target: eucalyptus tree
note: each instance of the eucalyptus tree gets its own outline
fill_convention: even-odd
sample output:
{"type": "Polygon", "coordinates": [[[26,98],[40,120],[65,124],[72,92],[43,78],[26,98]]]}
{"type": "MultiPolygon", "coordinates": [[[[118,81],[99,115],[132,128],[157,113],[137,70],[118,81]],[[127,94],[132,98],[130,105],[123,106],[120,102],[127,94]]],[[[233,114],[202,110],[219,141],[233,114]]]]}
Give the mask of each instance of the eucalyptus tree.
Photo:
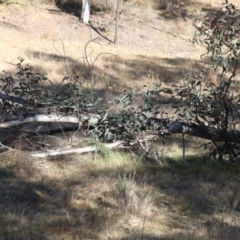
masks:
{"type": "Polygon", "coordinates": [[[90,10],[91,0],[82,0],[82,9],[81,18],[81,22],[87,24],[89,22],[90,16],[90,10]]]}

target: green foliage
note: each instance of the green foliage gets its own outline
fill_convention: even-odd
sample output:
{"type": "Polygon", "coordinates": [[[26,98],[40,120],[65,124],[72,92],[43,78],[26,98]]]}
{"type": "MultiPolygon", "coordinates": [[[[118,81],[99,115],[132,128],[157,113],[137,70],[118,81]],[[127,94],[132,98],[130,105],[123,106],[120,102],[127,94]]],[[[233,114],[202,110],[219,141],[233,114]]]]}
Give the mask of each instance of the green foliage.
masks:
{"type": "Polygon", "coordinates": [[[6,72],[4,72],[6,77],[0,78],[1,84],[1,92],[11,96],[18,97],[25,100],[19,104],[9,101],[4,101],[4,100],[0,102],[0,109],[1,113],[6,113],[11,112],[18,113],[22,112],[29,113],[33,113],[37,112],[37,107],[39,103],[45,104],[46,98],[48,94],[48,90],[44,87],[44,83],[48,81],[47,77],[39,72],[40,71],[33,72],[30,67],[24,66],[22,64],[25,59],[19,58],[19,62],[16,66],[18,70],[14,78],[6,72]]]}
{"type": "Polygon", "coordinates": [[[239,62],[240,46],[239,31],[240,33],[240,11],[235,5],[226,3],[217,11],[210,12],[206,14],[202,20],[202,24],[195,36],[194,41],[201,43],[205,45],[207,51],[206,55],[210,56],[212,67],[215,71],[222,75],[228,72],[232,74],[230,80],[235,77],[239,62]]]}
{"type": "Polygon", "coordinates": [[[214,11],[204,12],[203,16],[197,14],[196,19],[202,23],[194,37],[194,42],[204,45],[206,49],[206,53],[202,55],[203,59],[209,59],[209,65],[203,64],[198,73],[192,72],[185,74],[184,82],[177,88],[176,87],[174,93],[164,90],[165,93],[171,94],[177,99],[173,105],[177,107],[178,117],[183,120],[189,122],[193,122],[209,128],[209,132],[213,129],[218,131],[219,136],[226,140],[222,143],[218,143],[212,140],[212,155],[222,161],[225,159],[231,163],[240,155],[238,143],[234,143],[234,139],[239,142],[240,135],[234,130],[239,130],[239,112],[240,94],[236,91],[238,82],[234,80],[239,70],[240,48],[240,10],[232,4],[225,3],[218,11],[214,11]],[[218,82],[213,83],[212,79],[208,77],[211,70],[215,76],[218,82]],[[226,135],[231,132],[234,138],[230,141],[226,135]]]}
{"type": "Polygon", "coordinates": [[[93,108],[95,99],[94,92],[85,87],[85,80],[79,76],[67,77],[69,76],[64,77],[62,85],[58,86],[53,85],[46,75],[34,70],[29,66],[23,66],[24,59],[19,58],[19,62],[16,66],[18,71],[14,77],[5,72],[5,77],[0,78],[1,83],[1,92],[16,98],[16,100],[22,99],[25,101],[13,101],[3,100],[0,104],[0,109],[1,113],[22,113],[26,114],[35,113],[50,113],[63,114],[78,113],[81,111],[88,111],[93,108]]]}
{"type": "Polygon", "coordinates": [[[69,115],[78,117],[80,122],[82,121],[80,114],[92,114],[94,118],[98,117],[97,124],[93,123],[91,117],[83,123],[83,128],[87,128],[87,134],[94,137],[100,141],[106,142],[117,140],[131,141],[136,139],[142,130],[146,129],[148,117],[154,117],[158,112],[156,101],[158,90],[156,85],[152,89],[140,92],[136,89],[128,90],[108,102],[108,109],[99,109],[99,105],[96,92],[94,88],[94,83],[89,85],[90,80],[82,76],[76,75],[71,77],[67,75],[64,77],[61,85],[55,85],[48,79],[46,75],[34,70],[33,68],[24,64],[24,59],[19,58],[19,63],[15,65],[17,69],[17,73],[14,77],[5,72],[5,76],[0,79],[1,83],[1,93],[10,98],[4,99],[0,102],[1,120],[3,122],[10,119],[13,114],[21,116],[23,114],[29,116],[32,114],[50,114],[69,115]]]}
{"type": "Polygon", "coordinates": [[[149,113],[151,117],[157,114],[155,103],[156,99],[151,97],[157,93],[155,89],[149,90],[143,93],[137,91],[137,88],[129,91],[125,90],[124,93],[119,96],[115,97],[112,101],[109,101],[109,109],[107,109],[101,119],[99,119],[98,123],[94,128],[91,133],[101,141],[111,141],[119,139],[123,139],[127,141],[135,140],[142,130],[146,129],[146,124],[148,119],[149,113]],[[139,102],[138,98],[143,99],[139,102]]]}

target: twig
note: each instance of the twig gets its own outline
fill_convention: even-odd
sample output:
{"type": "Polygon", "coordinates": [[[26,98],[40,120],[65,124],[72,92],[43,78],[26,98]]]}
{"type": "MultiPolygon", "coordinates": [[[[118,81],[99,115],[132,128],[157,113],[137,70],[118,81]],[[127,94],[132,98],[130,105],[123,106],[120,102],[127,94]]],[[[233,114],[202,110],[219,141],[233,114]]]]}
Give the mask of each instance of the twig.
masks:
{"type": "Polygon", "coordinates": [[[5,145],[0,142],[0,146],[3,148],[4,148],[10,151],[14,151],[14,149],[9,147],[5,145]]]}
{"type": "Polygon", "coordinates": [[[59,38],[60,41],[62,45],[63,53],[63,54],[57,49],[55,45],[55,41],[53,41],[53,45],[56,51],[62,56],[63,56],[65,68],[67,74],[69,77],[69,72],[66,60],[68,59],[66,56],[65,52],[65,48],[63,42],[61,38],[59,38]]]}
{"type": "Polygon", "coordinates": [[[182,140],[183,154],[183,162],[185,162],[185,144],[184,133],[182,133],[182,140]]]}

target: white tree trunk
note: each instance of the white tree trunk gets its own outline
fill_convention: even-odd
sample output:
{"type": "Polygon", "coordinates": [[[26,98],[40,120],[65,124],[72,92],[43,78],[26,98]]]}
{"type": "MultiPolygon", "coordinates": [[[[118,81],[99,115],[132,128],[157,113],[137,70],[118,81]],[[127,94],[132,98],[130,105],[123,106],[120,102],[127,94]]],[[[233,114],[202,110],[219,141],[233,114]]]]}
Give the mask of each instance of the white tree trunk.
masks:
{"type": "Polygon", "coordinates": [[[81,22],[87,24],[89,22],[90,12],[90,8],[91,0],[82,0],[82,9],[81,18],[81,22]]]}

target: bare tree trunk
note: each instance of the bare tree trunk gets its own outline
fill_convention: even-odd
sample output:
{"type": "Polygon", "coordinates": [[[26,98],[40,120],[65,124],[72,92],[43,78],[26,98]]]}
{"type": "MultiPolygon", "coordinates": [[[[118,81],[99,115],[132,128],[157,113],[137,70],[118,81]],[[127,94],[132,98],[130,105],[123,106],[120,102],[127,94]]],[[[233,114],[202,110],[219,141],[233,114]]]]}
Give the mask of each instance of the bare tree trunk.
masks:
{"type": "Polygon", "coordinates": [[[82,0],[82,9],[81,18],[81,22],[87,24],[89,22],[90,14],[90,8],[91,0],[82,0]]]}
{"type": "Polygon", "coordinates": [[[117,5],[116,14],[115,29],[115,34],[114,43],[117,44],[118,38],[118,26],[119,14],[121,2],[121,0],[117,0],[117,5]]]}

